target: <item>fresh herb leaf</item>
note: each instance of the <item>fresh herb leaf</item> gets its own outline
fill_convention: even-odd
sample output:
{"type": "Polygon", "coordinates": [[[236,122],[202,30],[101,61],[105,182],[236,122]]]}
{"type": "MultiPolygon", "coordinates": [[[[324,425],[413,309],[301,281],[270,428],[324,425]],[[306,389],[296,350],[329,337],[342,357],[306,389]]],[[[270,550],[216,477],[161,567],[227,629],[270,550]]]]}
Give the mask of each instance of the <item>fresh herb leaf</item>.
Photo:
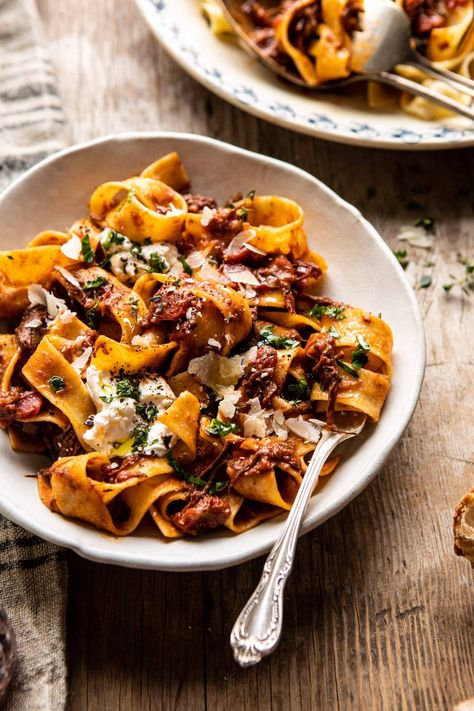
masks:
{"type": "Polygon", "coordinates": [[[241,220],[246,221],[248,220],[248,211],[244,208],[240,208],[236,210],[236,217],[241,220]]]}
{"type": "Polygon", "coordinates": [[[248,199],[253,200],[256,192],[254,188],[253,190],[250,190],[247,194],[247,198],[250,198],[248,199]]]}
{"type": "Polygon", "coordinates": [[[273,333],[274,327],[273,325],[267,325],[260,332],[260,338],[259,343],[262,344],[272,346],[277,349],[288,349],[293,348],[299,345],[300,342],[288,336],[279,336],[273,333]]]}
{"type": "Polygon", "coordinates": [[[102,247],[105,251],[109,250],[110,246],[113,244],[121,244],[125,241],[125,236],[119,233],[112,229],[109,229],[108,233],[104,240],[101,241],[102,247]]]}
{"type": "Polygon", "coordinates": [[[87,291],[94,290],[108,283],[106,278],[102,276],[98,276],[96,279],[88,282],[82,287],[83,291],[87,291]]]}
{"type": "Polygon", "coordinates": [[[125,378],[118,381],[116,385],[116,396],[124,398],[131,398],[135,400],[140,400],[140,389],[139,385],[137,381],[133,381],[125,378]]]}
{"type": "Polygon", "coordinates": [[[400,250],[394,250],[393,253],[396,258],[401,266],[405,269],[410,261],[407,258],[407,250],[402,249],[400,250]]]}
{"type": "Polygon", "coordinates": [[[151,271],[157,273],[165,273],[167,270],[167,262],[158,254],[152,253],[148,259],[148,263],[151,271]]]}
{"type": "Polygon", "coordinates": [[[343,315],[346,308],[342,306],[340,307],[329,305],[315,304],[308,313],[309,316],[320,320],[323,316],[327,316],[333,318],[337,321],[347,318],[343,315]]]}
{"type": "Polygon", "coordinates": [[[136,405],[136,410],[137,414],[141,417],[148,423],[152,422],[156,417],[158,410],[156,406],[152,403],[140,403],[136,405]]]}
{"type": "Polygon", "coordinates": [[[339,359],[338,358],[337,363],[343,370],[344,370],[348,373],[355,378],[359,379],[359,373],[356,367],[353,366],[346,362],[339,359]]]}
{"type": "Polygon", "coordinates": [[[103,402],[107,404],[109,404],[112,402],[113,398],[113,396],[99,396],[99,399],[103,402]]]}
{"type": "Polygon", "coordinates": [[[427,288],[431,286],[432,282],[432,277],[429,275],[423,275],[420,280],[418,289],[419,288],[427,288]]]}
{"type": "Polygon", "coordinates": [[[95,329],[97,325],[97,321],[98,315],[97,311],[98,307],[98,301],[96,301],[93,306],[85,311],[86,323],[90,328],[95,329]]]}
{"type": "Polygon", "coordinates": [[[61,376],[53,375],[48,381],[51,391],[54,393],[58,392],[65,389],[66,385],[64,380],[61,376]]]}
{"type": "Polygon", "coordinates": [[[367,353],[371,350],[369,345],[362,336],[358,335],[357,338],[357,345],[356,349],[352,354],[352,364],[354,367],[359,369],[365,366],[368,360],[368,356],[367,353]]]}
{"type": "Polygon", "coordinates": [[[443,285],[443,289],[447,292],[449,292],[455,287],[459,287],[468,297],[474,289],[474,260],[458,253],[457,258],[458,263],[464,266],[464,272],[462,276],[458,277],[451,274],[450,277],[452,281],[443,285]]]}
{"type": "Polygon", "coordinates": [[[233,423],[227,422],[222,422],[221,420],[214,418],[206,429],[208,433],[214,436],[223,437],[231,433],[233,433],[237,430],[237,426],[233,423]]]}
{"type": "Polygon", "coordinates": [[[143,450],[147,442],[148,437],[149,429],[146,425],[140,423],[133,429],[132,434],[134,441],[132,445],[132,451],[137,452],[143,450]]]}
{"type": "Polygon", "coordinates": [[[209,494],[213,495],[223,490],[227,487],[229,482],[226,480],[222,480],[224,481],[217,481],[213,484],[209,490],[209,494]]]}
{"type": "Polygon", "coordinates": [[[81,239],[81,250],[83,258],[86,263],[92,263],[95,258],[95,254],[92,248],[90,242],[90,238],[88,234],[81,239]]]}
{"type": "Polygon", "coordinates": [[[184,256],[180,255],[178,259],[182,266],[184,271],[190,276],[194,275],[193,274],[193,271],[191,267],[187,261],[184,256]]]}
{"type": "Polygon", "coordinates": [[[427,233],[435,234],[435,223],[432,217],[420,217],[414,222],[414,226],[419,227],[423,227],[427,233]]]}
{"type": "Polygon", "coordinates": [[[328,334],[332,336],[332,337],[336,339],[340,338],[340,333],[331,325],[329,329],[328,330],[328,334]]]}
{"type": "Polygon", "coordinates": [[[167,458],[169,463],[175,471],[182,479],[188,483],[190,483],[202,488],[206,485],[206,481],[203,480],[188,473],[182,466],[173,456],[171,452],[167,452],[167,458]]]}
{"type": "Polygon", "coordinates": [[[287,395],[289,399],[295,402],[299,402],[308,400],[310,395],[310,388],[307,379],[304,374],[300,379],[295,382],[288,383],[285,390],[287,395]]]}

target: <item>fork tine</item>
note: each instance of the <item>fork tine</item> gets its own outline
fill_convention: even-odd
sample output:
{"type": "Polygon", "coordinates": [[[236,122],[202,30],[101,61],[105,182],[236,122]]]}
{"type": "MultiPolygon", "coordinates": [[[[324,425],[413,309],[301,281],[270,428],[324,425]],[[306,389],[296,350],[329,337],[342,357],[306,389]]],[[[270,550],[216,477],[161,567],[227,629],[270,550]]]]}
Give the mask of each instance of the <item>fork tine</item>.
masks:
{"type": "Polygon", "coordinates": [[[427,59],[418,55],[416,60],[411,60],[404,62],[438,79],[443,81],[454,88],[467,94],[472,97],[474,97],[474,80],[462,76],[448,70],[437,67],[427,59]]]}
{"type": "Polygon", "coordinates": [[[474,121],[474,109],[470,106],[465,105],[430,88],[404,77],[388,72],[381,72],[373,75],[364,75],[367,80],[384,83],[397,89],[405,91],[413,95],[422,97],[439,105],[453,112],[464,116],[474,121]]]}

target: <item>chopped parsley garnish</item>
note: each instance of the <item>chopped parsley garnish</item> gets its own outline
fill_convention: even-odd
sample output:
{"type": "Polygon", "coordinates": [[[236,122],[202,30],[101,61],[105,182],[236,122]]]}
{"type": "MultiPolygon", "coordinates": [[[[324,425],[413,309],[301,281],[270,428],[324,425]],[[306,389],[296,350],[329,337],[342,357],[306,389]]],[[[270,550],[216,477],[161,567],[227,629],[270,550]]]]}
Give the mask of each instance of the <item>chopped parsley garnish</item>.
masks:
{"type": "Polygon", "coordinates": [[[223,480],[221,481],[217,481],[213,484],[209,490],[209,494],[213,495],[221,491],[227,487],[228,486],[228,482],[227,480],[223,480]]]}
{"type": "Polygon", "coordinates": [[[464,274],[460,277],[450,274],[451,282],[443,284],[443,288],[446,292],[450,292],[453,287],[457,287],[461,288],[462,292],[468,296],[469,296],[471,291],[474,290],[474,260],[459,254],[457,254],[457,262],[464,266],[464,274]]]}
{"type": "Polygon", "coordinates": [[[357,338],[357,345],[356,350],[352,352],[352,364],[354,367],[359,369],[365,366],[368,360],[368,356],[367,353],[371,350],[369,345],[362,336],[358,335],[357,338]]]}
{"type": "Polygon", "coordinates": [[[190,276],[191,276],[193,275],[193,271],[191,267],[185,258],[185,257],[181,255],[181,256],[177,257],[182,266],[184,271],[190,276]]]}
{"type": "Polygon", "coordinates": [[[108,235],[106,237],[101,243],[104,251],[108,250],[112,244],[121,244],[125,241],[125,236],[119,233],[112,229],[109,229],[108,235]]]}
{"type": "Polygon", "coordinates": [[[420,280],[419,284],[419,288],[427,288],[431,286],[432,282],[432,277],[429,275],[423,275],[420,280]]]}
{"type": "Polygon", "coordinates": [[[295,402],[299,402],[304,401],[309,399],[310,393],[310,388],[307,379],[304,374],[300,379],[295,382],[289,383],[287,384],[285,393],[289,399],[295,402]]]}
{"type": "Polygon", "coordinates": [[[153,253],[149,256],[148,263],[151,271],[157,273],[163,273],[167,271],[167,262],[159,254],[153,253]]]}
{"type": "Polygon", "coordinates": [[[274,327],[273,325],[268,325],[261,330],[259,336],[260,336],[259,343],[262,344],[272,346],[277,349],[288,349],[296,347],[299,345],[299,341],[287,336],[282,335],[280,336],[273,333],[274,327]]]}
{"type": "Polygon", "coordinates": [[[248,211],[244,208],[238,208],[236,211],[236,217],[241,220],[246,221],[248,220],[248,211]]]}
{"type": "Polygon", "coordinates": [[[81,250],[83,258],[86,263],[92,263],[95,258],[95,254],[92,248],[90,242],[90,238],[88,234],[81,239],[81,250]]]}
{"type": "Polygon", "coordinates": [[[94,305],[90,308],[85,311],[86,323],[90,328],[95,329],[97,322],[98,312],[97,314],[98,304],[97,300],[94,305]]]}
{"type": "Polygon", "coordinates": [[[425,231],[434,234],[435,232],[435,223],[432,217],[420,217],[414,222],[414,226],[419,227],[423,227],[425,231]]]}
{"type": "Polygon", "coordinates": [[[108,283],[106,278],[102,276],[98,276],[96,279],[88,282],[82,287],[83,291],[87,291],[94,290],[108,283]]]}
{"type": "Polygon", "coordinates": [[[397,250],[393,251],[393,253],[400,265],[405,269],[408,264],[407,254],[407,250],[401,249],[402,250],[397,250]]]}
{"type": "Polygon", "coordinates": [[[340,333],[331,325],[329,329],[328,330],[328,334],[332,336],[332,337],[336,339],[340,338],[340,333]]]}
{"type": "Polygon", "coordinates": [[[308,313],[308,316],[315,318],[319,320],[324,316],[327,316],[333,318],[337,321],[347,318],[343,315],[346,307],[342,306],[315,304],[308,313]]]}
{"type": "Polygon", "coordinates": [[[341,368],[354,377],[358,379],[359,378],[359,374],[358,369],[346,362],[339,359],[338,358],[337,363],[341,368]]]}
{"type": "Polygon", "coordinates": [[[140,403],[136,405],[136,411],[138,415],[144,419],[148,423],[152,422],[156,417],[158,410],[156,406],[152,403],[140,403]]]}
{"type": "Polygon", "coordinates": [[[237,428],[236,424],[228,422],[223,422],[219,419],[213,418],[210,424],[206,429],[208,433],[214,436],[223,437],[231,433],[236,432],[237,428]]]}
{"type": "Polygon", "coordinates": [[[138,382],[127,379],[122,379],[117,382],[116,387],[116,396],[123,398],[131,398],[135,400],[140,400],[140,388],[138,382]]]}
{"type": "Polygon", "coordinates": [[[255,192],[256,193],[255,189],[251,190],[247,193],[247,198],[251,199],[252,201],[255,196],[255,192]]]}
{"type": "Polygon", "coordinates": [[[132,447],[132,451],[135,452],[141,451],[147,443],[149,428],[143,424],[139,424],[133,429],[132,433],[134,440],[132,447]]]}
{"type": "Polygon", "coordinates": [[[61,376],[53,375],[48,381],[51,391],[54,393],[58,392],[65,389],[66,385],[64,380],[61,376]]]}
{"type": "Polygon", "coordinates": [[[206,481],[203,480],[188,473],[184,468],[173,456],[171,452],[167,452],[167,458],[169,463],[173,468],[178,475],[178,476],[188,483],[190,483],[202,488],[206,485],[206,481]]]}

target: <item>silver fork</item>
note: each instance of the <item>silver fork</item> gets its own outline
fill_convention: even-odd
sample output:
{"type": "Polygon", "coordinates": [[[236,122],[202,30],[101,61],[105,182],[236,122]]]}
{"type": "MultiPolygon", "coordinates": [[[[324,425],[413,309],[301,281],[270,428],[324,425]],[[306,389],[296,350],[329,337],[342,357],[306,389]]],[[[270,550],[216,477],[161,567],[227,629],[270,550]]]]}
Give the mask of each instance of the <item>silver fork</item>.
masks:
{"type": "Polygon", "coordinates": [[[282,531],[266,560],[261,578],[256,589],[250,597],[236,621],[232,630],[230,641],[236,661],[243,667],[255,665],[265,656],[269,655],[278,645],[282,630],[283,618],[283,594],[285,585],[291,572],[296,544],[303,517],[309,500],[317,483],[321,469],[331,453],[340,443],[359,434],[366,423],[366,416],[353,413],[341,413],[336,420],[337,431],[324,429],[304,475],[303,480],[282,531]]]}
{"type": "MultiPolygon", "coordinates": [[[[466,105],[431,88],[397,74],[393,71],[397,65],[407,64],[415,67],[474,98],[474,82],[449,71],[438,68],[412,48],[410,20],[405,12],[392,0],[364,0],[364,10],[361,21],[362,30],[353,32],[351,50],[351,64],[355,72],[347,78],[313,86],[309,86],[299,75],[288,70],[266,55],[251,37],[250,32],[255,29],[250,20],[241,10],[243,0],[218,0],[229,22],[245,48],[255,55],[272,71],[290,82],[314,91],[332,91],[363,81],[372,81],[382,83],[431,101],[449,110],[474,120],[474,111],[470,105],[466,105]]],[[[275,8],[276,0],[267,1],[265,5],[275,8]]]]}

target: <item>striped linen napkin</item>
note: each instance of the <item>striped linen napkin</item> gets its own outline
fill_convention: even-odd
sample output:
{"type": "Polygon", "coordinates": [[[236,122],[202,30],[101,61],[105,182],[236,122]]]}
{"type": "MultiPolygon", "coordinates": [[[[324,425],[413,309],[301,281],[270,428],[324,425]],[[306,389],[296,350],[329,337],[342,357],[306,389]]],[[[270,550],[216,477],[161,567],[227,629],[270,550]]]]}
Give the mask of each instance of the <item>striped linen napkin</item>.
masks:
{"type": "MultiPolygon", "coordinates": [[[[1,711],[59,711],[66,706],[65,622],[67,571],[64,551],[42,541],[0,516],[0,606],[7,612],[16,634],[18,653],[16,673],[1,711]]],[[[40,21],[34,0],[0,0],[0,190],[26,169],[49,153],[63,146],[65,125],[51,70],[42,45],[40,21]]]]}

